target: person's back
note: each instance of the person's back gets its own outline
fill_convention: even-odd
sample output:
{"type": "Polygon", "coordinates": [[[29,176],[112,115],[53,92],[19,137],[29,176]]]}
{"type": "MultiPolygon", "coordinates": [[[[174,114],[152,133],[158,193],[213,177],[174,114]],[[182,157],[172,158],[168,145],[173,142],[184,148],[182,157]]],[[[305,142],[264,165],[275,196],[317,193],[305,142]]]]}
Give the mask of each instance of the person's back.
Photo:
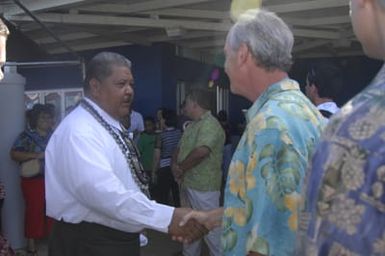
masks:
{"type": "Polygon", "coordinates": [[[385,132],[385,108],[383,103],[385,99],[385,67],[379,73],[377,79],[361,93],[342,107],[340,113],[335,114],[323,134],[323,139],[318,146],[313,157],[312,166],[307,187],[307,198],[304,216],[310,214],[312,218],[307,230],[308,238],[303,243],[303,253],[308,253],[312,247],[317,247],[318,255],[323,255],[322,251],[341,251],[345,248],[351,248],[360,255],[374,255],[370,252],[379,252],[375,246],[376,242],[374,238],[381,239],[385,231],[385,226],[380,224],[384,217],[379,204],[382,194],[382,189],[385,178],[385,162],[382,154],[385,150],[385,145],[382,141],[382,137],[385,132]],[[338,245],[335,241],[339,241],[338,245]]]}
{"type": "Polygon", "coordinates": [[[230,225],[232,232],[227,232],[222,235],[227,255],[231,255],[235,252],[243,253],[245,249],[238,244],[243,245],[249,239],[257,239],[255,234],[249,233],[257,225],[261,244],[255,243],[255,249],[263,255],[294,255],[296,239],[297,219],[298,211],[297,207],[302,189],[303,180],[306,175],[307,165],[312,155],[314,146],[318,143],[323,122],[323,118],[316,108],[299,90],[298,84],[294,80],[286,79],[271,86],[253,105],[246,113],[249,121],[233,156],[228,178],[229,189],[225,195],[225,203],[224,226],[230,225]],[[233,247],[229,241],[233,233],[237,234],[237,245],[233,247]],[[245,209],[235,207],[242,202],[246,202],[245,209]],[[245,182],[237,183],[239,176],[244,177],[245,182]],[[285,242],[281,241],[279,237],[285,237],[285,242]],[[236,217],[244,215],[244,218],[236,217]]]}
{"type": "Polygon", "coordinates": [[[171,159],[175,150],[176,149],[181,138],[182,134],[181,130],[178,129],[174,127],[168,127],[163,130],[160,134],[160,141],[161,145],[160,152],[161,152],[160,157],[161,157],[160,164],[160,168],[164,167],[172,165],[171,164],[171,159]]]}
{"type": "MultiPolygon", "coordinates": [[[[385,66],[383,66],[371,84],[341,108],[341,111],[332,117],[315,152],[312,162],[308,180],[304,213],[300,223],[305,224],[310,217],[309,225],[303,225],[304,236],[301,241],[299,255],[385,255],[384,238],[385,230],[384,215],[385,147],[384,141],[385,127],[385,66]]],[[[370,57],[385,60],[385,0],[364,1],[360,0],[350,0],[350,6],[353,29],[365,52],[370,57]]]]}

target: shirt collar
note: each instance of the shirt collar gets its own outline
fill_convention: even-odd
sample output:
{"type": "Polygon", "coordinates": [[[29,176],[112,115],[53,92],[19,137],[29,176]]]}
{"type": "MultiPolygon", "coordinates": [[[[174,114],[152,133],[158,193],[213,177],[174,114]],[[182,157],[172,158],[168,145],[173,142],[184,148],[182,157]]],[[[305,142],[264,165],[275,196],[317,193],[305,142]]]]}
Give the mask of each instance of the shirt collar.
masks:
{"type": "Polygon", "coordinates": [[[198,122],[202,120],[207,118],[211,113],[211,111],[207,110],[209,111],[207,111],[199,117],[200,118],[195,121],[198,122]]]}
{"type": "Polygon", "coordinates": [[[287,78],[284,79],[279,81],[269,86],[257,99],[249,109],[246,113],[246,121],[249,122],[256,114],[268,100],[272,98],[273,96],[274,95],[284,91],[295,90],[299,90],[299,86],[297,82],[291,79],[287,78]]]}
{"type": "Polygon", "coordinates": [[[323,103],[318,105],[317,108],[317,109],[322,110],[328,111],[333,114],[337,112],[339,109],[335,102],[325,102],[323,103]]]}
{"type": "Polygon", "coordinates": [[[100,115],[108,124],[121,131],[122,131],[122,129],[119,121],[114,118],[111,116],[101,108],[91,99],[87,97],[85,97],[85,99],[88,103],[92,104],[91,105],[100,115]]]}

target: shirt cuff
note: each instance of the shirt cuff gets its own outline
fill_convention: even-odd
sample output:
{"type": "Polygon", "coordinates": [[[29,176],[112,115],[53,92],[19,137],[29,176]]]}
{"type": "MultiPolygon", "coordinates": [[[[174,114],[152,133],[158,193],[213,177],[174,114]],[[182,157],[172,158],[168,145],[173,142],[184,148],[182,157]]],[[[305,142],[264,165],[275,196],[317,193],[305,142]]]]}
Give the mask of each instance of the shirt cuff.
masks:
{"type": "Polygon", "coordinates": [[[168,228],[172,220],[173,214],[175,209],[176,208],[161,204],[157,204],[154,219],[158,223],[154,223],[154,225],[150,228],[164,233],[168,233],[168,228]]]}

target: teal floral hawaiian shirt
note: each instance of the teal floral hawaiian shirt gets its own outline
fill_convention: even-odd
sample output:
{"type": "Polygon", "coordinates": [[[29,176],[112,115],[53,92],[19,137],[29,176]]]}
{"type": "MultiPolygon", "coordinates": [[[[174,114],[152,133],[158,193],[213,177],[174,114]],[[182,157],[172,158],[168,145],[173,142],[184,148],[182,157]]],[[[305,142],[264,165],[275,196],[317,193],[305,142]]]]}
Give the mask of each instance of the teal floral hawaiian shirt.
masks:
{"type": "Polygon", "coordinates": [[[262,254],[278,256],[283,255],[293,255],[295,248],[298,215],[304,176],[314,147],[318,142],[321,130],[325,121],[318,110],[299,89],[297,82],[289,79],[285,79],[270,86],[256,101],[247,113],[248,124],[235,152],[230,166],[225,193],[222,244],[225,255],[244,256],[251,250],[262,254]]]}
{"type": "Polygon", "coordinates": [[[305,210],[303,215],[310,217],[310,222],[307,228],[307,234],[301,241],[302,255],[385,255],[385,117],[385,65],[372,83],[372,84],[346,104],[337,115],[333,117],[327,127],[320,143],[315,152],[309,177],[305,210]]]}

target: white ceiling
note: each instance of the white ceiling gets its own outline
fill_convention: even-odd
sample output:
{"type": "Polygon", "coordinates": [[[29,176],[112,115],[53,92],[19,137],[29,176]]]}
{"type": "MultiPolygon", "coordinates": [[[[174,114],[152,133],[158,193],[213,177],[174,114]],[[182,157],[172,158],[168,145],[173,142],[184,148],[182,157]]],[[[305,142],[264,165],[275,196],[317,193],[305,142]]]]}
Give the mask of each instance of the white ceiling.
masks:
{"type": "MultiPolygon", "coordinates": [[[[182,49],[203,55],[214,54],[222,51],[226,33],[231,25],[229,11],[232,0],[92,0],[19,0],[42,22],[46,25],[75,51],[133,44],[150,45],[155,42],[169,42],[177,45],[182,49]]],[[[296,57],[341,56],[362,55],[361,47],[355,38],[350,24],[348,0],[264,0],[263,7],[278,13],[291,27],[296,38],[296,42],[294,52],[296,57]]],[[[67,52],[65,48],[55,40],[35,22],[10,0],[0,0],[0,12],[7,19],[15,24],[29,37],[39,44],[43,49],[52,54],[67,52]]]]}

